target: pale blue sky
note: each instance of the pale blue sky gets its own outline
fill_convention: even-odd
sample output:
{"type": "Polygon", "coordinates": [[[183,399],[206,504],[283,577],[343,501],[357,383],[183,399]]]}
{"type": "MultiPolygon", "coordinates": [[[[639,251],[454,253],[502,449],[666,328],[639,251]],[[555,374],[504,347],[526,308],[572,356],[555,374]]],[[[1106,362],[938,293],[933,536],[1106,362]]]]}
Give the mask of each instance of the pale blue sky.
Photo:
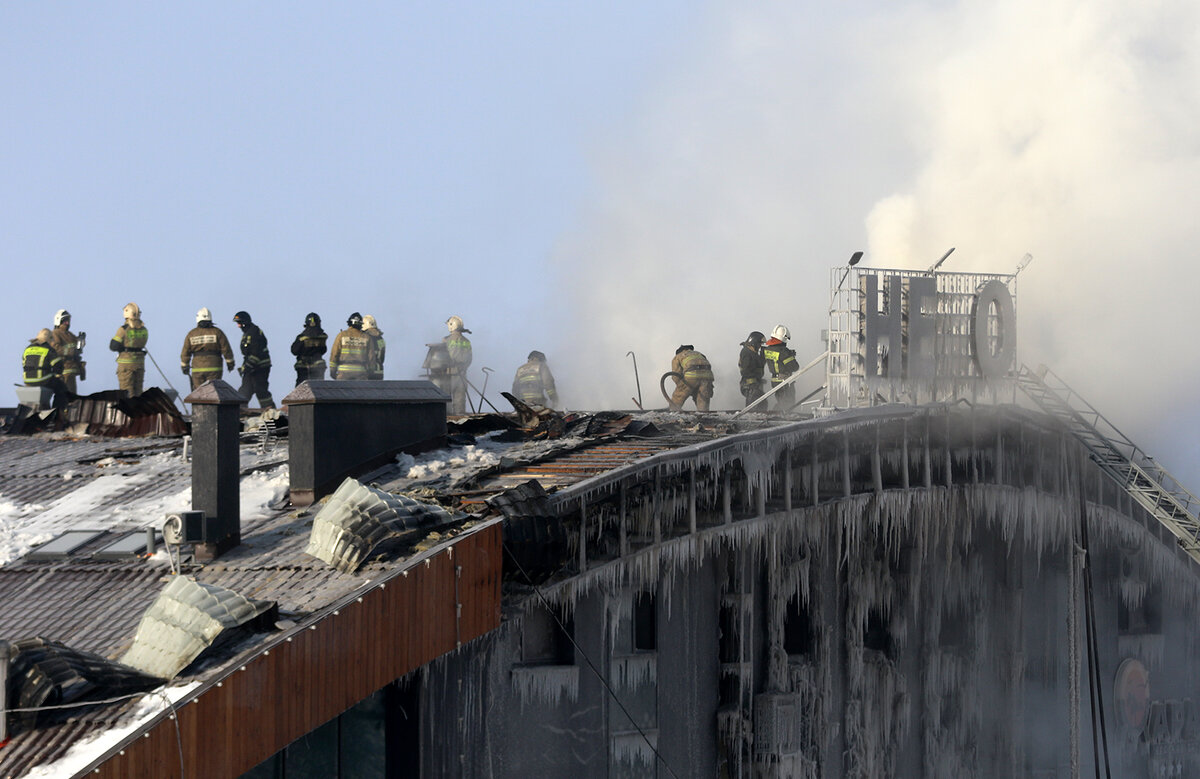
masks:
{"type": "Polygon", "coordinates": [[[629,114],[666,53],[694,20],[695,3],[200,3],[6,3],[0,9],[0,243],[9,288],[20,290],[3,309],[0,344],[12,356],[63,306],[72,311],[74,328],[88,331],[89,392],[113,383],[112,355],[105,349],[127,301],[140,303],[151,332],[150,352],[177,385],[180,344],[200,305],[212,308],[218,325],[232,333],[235,310],[248,309],[270,337],[280,394],[293,376],[287,346],[309,310],[320,312],[328,332],[338,331],[351,311],[374,314],[390,340],[389,378],[415,377],[427,341],[442,336],[446,317],[458,313],[475,332],[482,362],[511,377],[513,361],[552,338],[559,325],[548,277],[550,252],[593,186],[586,158],[591,141],[629,114]]]}

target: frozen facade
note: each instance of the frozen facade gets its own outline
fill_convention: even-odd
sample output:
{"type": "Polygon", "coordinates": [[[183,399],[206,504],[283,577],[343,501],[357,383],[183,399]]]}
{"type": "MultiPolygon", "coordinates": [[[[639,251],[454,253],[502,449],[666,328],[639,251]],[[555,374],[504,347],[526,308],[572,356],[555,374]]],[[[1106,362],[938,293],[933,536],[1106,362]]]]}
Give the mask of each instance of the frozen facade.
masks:
{"type": "MultiPolygon", "coordinates": [[[[419,719],[420,776],[477,776],[1064,777],[1093,770],[1103,734],[1114,776],[1189,776],[1197,770],[1196,680],[1197,565],[1165,530],[1096,467],[1078,441],[1048,418],[1011,407],[875,408],[727,437],[665,453],[578,484],[546,499],[569,533],[554,550],[563,568],[530,584],[506,564],[505,621],[501,629],[419,671],[406,682],[419,719]]],[[[507,508],[509,528],[541,522],[517,505],[507,508]]]]}

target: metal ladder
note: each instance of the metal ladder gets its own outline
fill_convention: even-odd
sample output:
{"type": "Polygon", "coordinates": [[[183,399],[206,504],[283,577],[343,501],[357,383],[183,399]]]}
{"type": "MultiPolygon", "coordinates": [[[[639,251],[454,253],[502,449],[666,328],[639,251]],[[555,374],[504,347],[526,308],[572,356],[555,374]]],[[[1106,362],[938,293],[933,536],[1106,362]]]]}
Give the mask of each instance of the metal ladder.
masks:
{"type": "Polygon", "coordinates": [[[1042,364],[1035,371],[1023,364],[1017,375],[1018,386],[1043,410],[1061,421],[1088,449],[1100,467],[1175,535],[1182,549],[1200,562],[1200,500],[1183,486],[1178,480],[1143,451],[1060,378],[1042,364]]]}

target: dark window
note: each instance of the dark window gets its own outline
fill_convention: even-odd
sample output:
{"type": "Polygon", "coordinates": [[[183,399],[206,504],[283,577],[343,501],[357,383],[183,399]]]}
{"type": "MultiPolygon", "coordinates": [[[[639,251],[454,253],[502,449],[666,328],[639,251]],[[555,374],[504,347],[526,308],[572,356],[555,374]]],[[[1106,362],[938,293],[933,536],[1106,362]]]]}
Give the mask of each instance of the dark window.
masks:
{"type": "Polygon", "coordinates": [[[655,596],[649,592],[641,592],[634,597],[633,620],[633,651],[656,651],[656,618],[657,612],[655,596]]]}
{"type": "Polygon", "coordinates": [[[813,652],[815,639],[811,616],[808,609],[801,604],[800,599],[795,597],[789,600],[784,623],[783,639],[785,652],[789,655],[798,655],[809,654],[813,652]]]}
{"type": "Polygon", "coordinates": [[[887,622],[881,612],[876,609],[871,609],[868,615],[868,620],[863,639],[864,649],[879,651],[891,658],[894,650],[893,642],[887,622]]]}
{"type": "Polygon", "coordinates": [[[574,649],[572,641],[574,631],[573,619],[558,611],[553,611],[544,607],[534,607],[522,620],[522,662],[526,664],[551,665],[574,665],[574,649]]]}

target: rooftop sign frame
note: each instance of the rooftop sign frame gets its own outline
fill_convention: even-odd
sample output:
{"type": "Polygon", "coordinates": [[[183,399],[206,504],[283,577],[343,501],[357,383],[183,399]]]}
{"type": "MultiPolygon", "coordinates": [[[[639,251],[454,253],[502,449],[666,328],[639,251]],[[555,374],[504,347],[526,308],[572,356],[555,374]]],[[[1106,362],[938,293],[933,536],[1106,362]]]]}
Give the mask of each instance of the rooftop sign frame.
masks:
{"type": "Polygon", "coordinates": [[[918,404],[966,399],[973,403],[1015,402],[1017,359],[1016,322],[1016,274],[935,272],[931,271],[845,267],[831,268],[831,294],[826,365],[827,407],[837,409],[893,403],[918,404]]]}

